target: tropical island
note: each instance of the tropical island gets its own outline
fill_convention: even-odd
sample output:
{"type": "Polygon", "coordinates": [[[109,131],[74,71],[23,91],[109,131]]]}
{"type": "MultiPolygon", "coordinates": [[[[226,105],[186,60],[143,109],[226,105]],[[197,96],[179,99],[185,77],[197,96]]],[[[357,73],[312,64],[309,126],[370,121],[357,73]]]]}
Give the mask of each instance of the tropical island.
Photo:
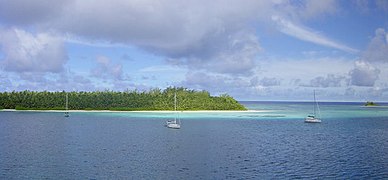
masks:
{"type": "Polygon", "coordinates": [[[68,97],[68,110],[99,110],[122,111],[170,111],[174,110],[174,95],[176,94],[178,103],[177,108],[178,111],[220,110],[248,110],[232,97],[226,94],[223,94],[219,96],[211,96],[209,92],[192,90],[181,87],[169,87],[164,90],[158,89],[158,88],[147,91],[127,90],[122,92],[105,90],[107,91],[102,91],[86,92],[82,91],[78,92],[74,91],[70,92],[61,91],[57,92],[41,91],[23,91],[1,92],[0,95],[0,109],[31,110],[65,110],[65,102],[66,94],[68,97]]]}
{"type": "Polygon", "coordinates": [[[365,106],[379,106],[379,105],[371,101],[367,101],[364,105],[365,106]]]}

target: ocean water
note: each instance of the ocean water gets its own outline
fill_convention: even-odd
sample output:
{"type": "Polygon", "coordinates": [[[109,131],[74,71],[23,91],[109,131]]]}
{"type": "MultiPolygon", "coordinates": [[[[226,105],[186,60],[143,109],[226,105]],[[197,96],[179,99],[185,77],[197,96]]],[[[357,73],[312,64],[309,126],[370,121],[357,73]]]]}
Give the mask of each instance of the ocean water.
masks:
{"type": "Polygon", "coordinates": [[[322,123],[316,124],[308,124],[303,122],[305,116],[312,112],[312,104],[299,102],[241,102],[251,110],[262,110],[264,111],[201,113],[197,112],[187,113],[179,113],[182,123],[182,129],[176,130],[164,127],[165,121],[176,116],[172,113],[146,113],[124,112],[120,113],[86,112],[71,113],[69,118],[63,117],[63,113],[45,112],[0,112],[0,179],[271,179],[289,179],[293,178],[316,179],[388,179],[388,108],[385,103],[380,107],[363,107],[361,103],[320,103],[322,123]]]}

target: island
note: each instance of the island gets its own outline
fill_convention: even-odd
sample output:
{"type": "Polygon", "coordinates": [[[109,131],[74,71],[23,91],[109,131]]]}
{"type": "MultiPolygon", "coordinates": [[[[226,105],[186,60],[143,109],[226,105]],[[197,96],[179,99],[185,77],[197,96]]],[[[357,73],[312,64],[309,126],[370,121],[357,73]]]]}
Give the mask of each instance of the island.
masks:
{"type": "Polygon", "coordinates": [[[77,91],[68,92],[62,91],[53,92],[45,91],[23,91],[1,92],[0,95],[0,109],[31,110],[65,110],[65,100],[68,95],[68,110],[99,110],[122,111],[170,111],[174,110],[174,97],[176,93],[178,103],[177,108],[178,111],[222,110],[237,110],[241,111],[248,110],[232,97],[227,94],[222,94],[218,96],[211,96],[209,92],[202,90],[203,91],[192,90],[181,87],[169,87],[163,90],[157,88],[146,91],[129,90],[125,91],[112,91],[108,90],[104,91],[91,91],[93,92],[77,91]]]}
{"type": "Polygon", "coordinates": [[[379,105],[371,101],[367,101],[364,105],[365,106],[377,106],[379,105]]]}

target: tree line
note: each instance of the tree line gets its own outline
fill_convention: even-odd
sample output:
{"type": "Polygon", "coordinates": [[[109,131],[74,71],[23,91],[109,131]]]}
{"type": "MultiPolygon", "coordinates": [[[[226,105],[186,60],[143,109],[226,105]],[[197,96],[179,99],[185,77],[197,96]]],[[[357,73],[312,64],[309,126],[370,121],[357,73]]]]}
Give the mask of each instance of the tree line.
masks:
{"type": "Polygon", "coordinates": [[[196,91],[181,87],[169,87],[163,90],[157,88],[146,91],[128,90],[123,92],[111,91],[108,90],[104,91],[86,92],[82,91],[64,92],[66,91],[52,92],[44,91],[40,92],[27,90],[23,91],[1,92],[0,95],[0,109],[33,110],[65,110],[65,105],[66,93],[68,96],[68,110],[116,110],[120,111],[149,110],[174,110],[174,95],[176,92],[177,98],[177,110],[181,111],[184,110],[247,110],[244,106],[239,103],[232,97],[226,94],[218,96],[211,96],[209,92],[205,91],[196,91]]]}

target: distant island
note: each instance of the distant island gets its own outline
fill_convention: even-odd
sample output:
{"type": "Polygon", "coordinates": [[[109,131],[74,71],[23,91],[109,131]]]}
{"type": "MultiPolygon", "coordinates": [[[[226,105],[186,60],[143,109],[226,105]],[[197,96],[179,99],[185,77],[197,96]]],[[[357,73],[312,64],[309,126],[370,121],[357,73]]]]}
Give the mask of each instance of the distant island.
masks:
{"type": "Polygon", "coordinates": [[[20,91],[4,92],[0,93],[0,109],[33,110],[65,110],[65,102],[66,94],[68,94],[68,106],[69,110],[100,110],[123,111],[151,111],[174,110],[174,94],[176,93],[178,102],[177,107],[177,111],[191,110],[189,111],[204,110],[248,110],[232,97],[226,94],[223,94],[219,96],[211,96],[209,92],[205,91],[196,91],[181,87],[169,87],[164,90],[158,89],[152,89],[148,91],[144,91],[128,90],[123,92],[115,91],[104,91],[86,92],[82,91],[78,92],[64,92],[66,91],[55,92],[41,91],[43,92],[31,91],[20,91]]]}
{"type": "Polygon", "coordinates": [[[365,106],[377,106],[379,105],[371,101],[367,101],[364,105],[365,106]]]}

